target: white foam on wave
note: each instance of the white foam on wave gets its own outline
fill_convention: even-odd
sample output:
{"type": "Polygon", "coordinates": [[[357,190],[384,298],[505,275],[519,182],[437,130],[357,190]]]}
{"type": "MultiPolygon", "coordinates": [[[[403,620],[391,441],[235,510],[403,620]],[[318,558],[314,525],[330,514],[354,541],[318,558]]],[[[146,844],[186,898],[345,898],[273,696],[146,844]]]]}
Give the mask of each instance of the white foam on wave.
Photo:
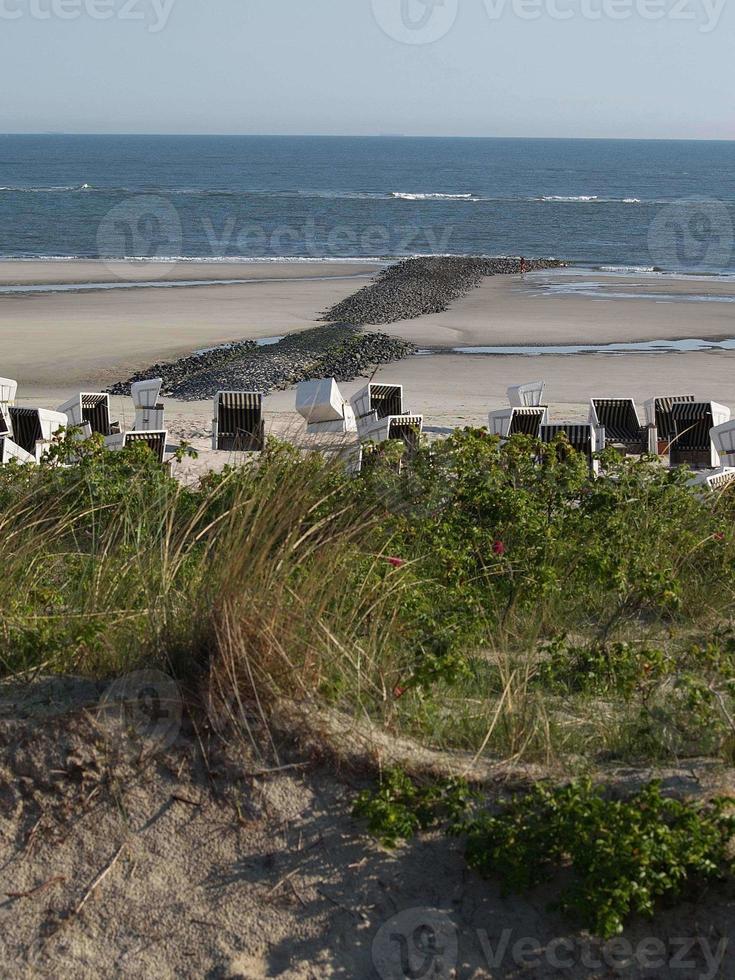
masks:
{"type": "Polygon", "coordinates": [[[391,192],[391,198],[396,199],[410,201],[427,201],[431,200],[444,201],[450,201],[454,200],[463,201],[473,201],[478,199],[473,194],[469,193],[459,194],[437,193],[421,193],[399,192],[391,192]]]}
{"type": "Polygon", "coordinates": [[[546,195],[532,200],[549,203],[597,203],[614,204],[618,203],[627,204],[642,204],[641,199],[633,197],[619,198],[602,198],[596,195],[546,195]]]}

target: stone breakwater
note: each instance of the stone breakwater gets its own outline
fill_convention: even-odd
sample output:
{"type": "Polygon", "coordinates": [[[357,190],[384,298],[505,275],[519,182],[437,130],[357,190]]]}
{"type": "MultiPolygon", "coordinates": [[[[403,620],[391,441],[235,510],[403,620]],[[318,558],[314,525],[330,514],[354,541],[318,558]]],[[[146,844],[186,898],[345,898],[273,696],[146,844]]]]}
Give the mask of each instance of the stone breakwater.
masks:
{"type": "MultiPolygon", "coordinates": [[[[382,271],[372,283],[325,312],[321,319],[356,324],[387,324],[428,314],[446,311],[451,303],[479,285],[485,277],[502,274],[519,274],[521,270],[521,259],[512,257],[487,258],[473,257],[427,257],[405,260],[382,271]]],[[[563,262],[551,259],[525,259],[523,269],[530,271],[564,266],[563,262]]]]}
{"type": "Polygon", "coordinates": [[[162,395],[186,401],[209,400],[220,390],[250,390],[264,393],[287,388],[303,380],[331,377],[343,382],[371,374],[377,366],[409,356],[417,350],[413,344],[378,333],[362,332],[352,325],[333,323],[299,333],[289,334],[275,343],[259,346],[252,341],[235,342],[185,357],[173,362],[156,364],[107,389],[113,394],[129,395],[131,382],[159,376],[163,379],[162,395]]]}

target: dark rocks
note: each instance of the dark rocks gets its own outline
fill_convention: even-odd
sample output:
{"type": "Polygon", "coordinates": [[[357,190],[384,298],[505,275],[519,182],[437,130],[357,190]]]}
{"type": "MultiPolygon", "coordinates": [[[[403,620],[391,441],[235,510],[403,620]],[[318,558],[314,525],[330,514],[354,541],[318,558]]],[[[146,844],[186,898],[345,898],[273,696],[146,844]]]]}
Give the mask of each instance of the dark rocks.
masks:
{"type": "Polygon", "coordinates": [[[363,333],[350,324],[329,324],[299,333],[286,335],[276,343],[260,346],[251,341],[239,342],[189,356],[172,363],[158,364],[109,389],[111,393],[128,395],[132,381],[153,377],[163,377],[162,394],[182,400],[201,400],[213,398],[218,390],[251,390],[265,393],[286,388],[303,380],[332,376],[341,382],[372,373],[375,367],[410,355],[416,351],[415,345],[377,333],[363,333]]]}
{"type": "MultiPolygon", "coordinates": [[[[479,285],[484,277],[499,274],[520,274],[522,259],[510,257],[489,258],[471,257],[426,257],[405,260],[382,271],[373,283],[349,297],[322,315],[325,320],[357,324],[386,324],[427,314],[442,312],[455,300],[479,285]]],[[[563,266],[563,262],[550,259],[524,259],[524,271],[563,266]]]]}

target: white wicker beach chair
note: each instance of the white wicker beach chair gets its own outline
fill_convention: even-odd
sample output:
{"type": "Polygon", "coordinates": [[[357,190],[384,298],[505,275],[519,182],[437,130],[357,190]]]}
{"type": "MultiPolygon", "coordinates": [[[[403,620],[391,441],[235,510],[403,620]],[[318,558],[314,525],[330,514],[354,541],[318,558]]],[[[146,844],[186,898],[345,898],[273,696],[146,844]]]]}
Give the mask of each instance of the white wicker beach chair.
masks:
{"type": "Polygon", "coordinates": [[[536,407],[542,404],[545,388],[545,383],[540,381],[508,387],[507,394],[511,407],[536,407]]]}
{"type": "Polygon", "coordinates": [[[265,442],[265,427],[262,415],[262,393],[249,391],[219,391],[214,399],[214,408],[212,449],[232,452],[259,452],[263,450],[265,442]]]}
{"type": "Polygon", "coordinates": [[[721,462],[728,467],[735,464],[735,420],[729,420],[713,427],[710,431],[710,437],[721,462]]]}
{"type": "Polygon", "coordinates": [[[85,429],[86,422],[90,432],[108,436],[120,430],[119,423],[110,421],[110,396],[106,393],[98,393],[82,392],[71,398],[59,407],[58,411],[66,416],[70,427],[85,429]]]}
{"type": "Polygon", "coordinates": [[[0,435],[0,465],[14,460],[20,463],[36,463],[35,456],[27,452],[11,440],[9,436],[5,435],[0,435]]]}
{"type": "Polygon", "coordinates": [[[0,377],[0,434],[6,433],[10,433],[10,424],[9,409],[14,403],[18,386],[15,380],[0,377]]]}
{"type": "Polygon", "coordinates": [[[597,429],[598,450],[604,449],[606,445],[622,446],[628,454],[639,455],[649,450],[648,427],[641,424],[634,400],[630,398],[606,398],[591,398],[590,405],[589,422],[597,429]]]}
{"type": "Polygon", "coordinates": [[[723,490],[735,482],[735,467],[726,466],[717,469],[696,474],[688,483],[692,486],[700,486],[712,492],[715,492],[723,490]]]}
{"type": "Polygon", "coordinates": [[[15,406],[10,406],[9,411],[13,442],[28,453],[34,456],[35,460],[40,460],[54,436],[59,429],[68,425],[68,420],[65,414],[48,410],[15,406]]]}
{"type": "Polygon", "coordinates": [[[143,443],[149,447],[160,463],[164,463],[167,437],[167,430],[159,431],[130,431],[113,434],[105,438],[105,444],[110,451],[119,451],[134,444],[143,443]]]}
{"type": "Polygon", "coordinates": [[[160,393],[163,382],[161,378],[153,378],[131,384],[131,395],[135,409],[135,418],[134,431],[150,431],[159,432],[165,429],[164,417],[165,413],[164,406],[160,399],[160,393]]]}
{"type": "Polygon", "coordinates": [[[297,386],[296,399],[296,411],[307,421],[307,434],[357,432],[354,409],[342,395],[335,379],[329,378],[302,382],[297,386]]]}
{"type": "Polygon", "coordinates": [[[353,396],[351,403],[354,410],[359,441],[379,443],[391,439],[399,439],[411,446],[417,446],[423,429],[423,416],[406,413],[403,409],[403,389],[400,385],[370,383],[353,396]]]}
{"type": "Polygon", "coordinates": [[[524,434],[538,438],[540,426],[548,422],[548,407],[539,405],[532,407],[516,407],[500,409],[489,414],[489,428],[491,433],[504,439],[516,434],[524,434]]]}

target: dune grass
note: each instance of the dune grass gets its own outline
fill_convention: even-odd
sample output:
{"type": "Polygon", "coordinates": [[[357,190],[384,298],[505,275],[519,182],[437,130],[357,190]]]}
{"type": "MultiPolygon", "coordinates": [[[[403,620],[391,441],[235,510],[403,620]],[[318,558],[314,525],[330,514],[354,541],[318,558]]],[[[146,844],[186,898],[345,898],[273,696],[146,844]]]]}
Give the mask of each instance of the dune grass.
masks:
{"type": "Polygon", "coordinates": [[[329,706],[439,748],[456,747],[506,760],[537,760],[583,768],[602,758],[662,760],[703,753],[732,757],[735,633],[731,629],[735,575],[732,493],[704,497],[686,485],[686,473],[668,473],[650,461],[630,461],[606,454],[602,479],[591,480],[584,464],[564,443],[542,449],[519,436],[503,446],[480,430],[465,430],[401,463],[395,446],[376,454],[360,479],[348,477],[339,463],[273,442],[261,458],[205,479],[197,488],[182,487],[157,465],[144,446],[110,454],[96,440],[80,445],[67,436],[40,467],[5,466],[0,471],[0,566],[4,580],[0,615],[0,668],[6,678],[58,672],[110,677],[147,666],[173,673],[186,691],[216,702],[242,720],[267,720],[275,700],[329,706]]]}

